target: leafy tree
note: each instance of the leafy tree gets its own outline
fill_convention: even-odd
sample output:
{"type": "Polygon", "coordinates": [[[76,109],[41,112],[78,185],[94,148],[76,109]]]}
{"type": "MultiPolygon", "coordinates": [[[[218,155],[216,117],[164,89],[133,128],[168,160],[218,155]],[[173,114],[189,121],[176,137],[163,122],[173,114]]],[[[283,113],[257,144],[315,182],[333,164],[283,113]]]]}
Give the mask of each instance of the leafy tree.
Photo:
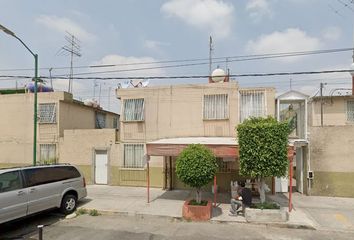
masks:
{"type": "Polygon", "coordinates": [[[274,176],[278,177],[285,176],[286,174],[288,164],[287,153],[289,127],[288,122],[277,122],[272,116],[267,118],[251,118],[238,125],[237,129],[239,142],[240,162],[240,174],[257,178],[260,196],[262,204],[265,200],[265,191],[269,190],[268,186],[265,183],[265,178],[274,176]]]}
{"type": "Polygon", "coordinates": [[[205,185],[211,181],[214,177],[216,173],[218,165],[217,164],[216,159],[212,151],[203,145],[197,144],[191,144],[183,150],[177,158],[176,167],[176,173],[178,178],[184,183],[196,189],[196,201],[199,205],[201,202],[201,187],[205,185]]]}

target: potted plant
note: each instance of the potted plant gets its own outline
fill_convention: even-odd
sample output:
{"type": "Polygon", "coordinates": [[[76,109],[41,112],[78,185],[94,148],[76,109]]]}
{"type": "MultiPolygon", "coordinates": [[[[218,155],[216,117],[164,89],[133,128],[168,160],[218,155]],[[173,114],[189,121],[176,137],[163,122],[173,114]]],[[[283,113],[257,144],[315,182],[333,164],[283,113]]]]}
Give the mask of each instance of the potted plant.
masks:
{"type": "Polygon", "coordinates": [[[176,172],[177,176],[181,181],[187,185],[196,189],[196,198],[187,200],[184,204],[182,213],[184,218],[190,220],[203,221],[211,219],[212,206],[210,200],[206,200],[202,201],[202,195],[201,188],[208,183],[213,179],[216,173],[217,169],[217,164],[216,159],[212,151],[203,145],[197,144],[191,144],[183,150],[177,158],[176,167],[176,172]]]}

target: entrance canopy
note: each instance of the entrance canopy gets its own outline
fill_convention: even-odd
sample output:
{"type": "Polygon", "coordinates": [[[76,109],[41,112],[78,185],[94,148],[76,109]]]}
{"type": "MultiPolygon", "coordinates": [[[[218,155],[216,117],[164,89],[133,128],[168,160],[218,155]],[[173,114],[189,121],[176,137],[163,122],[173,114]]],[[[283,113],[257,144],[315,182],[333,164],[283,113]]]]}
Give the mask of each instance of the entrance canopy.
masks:
{"type": "Polygon", "coordinates": [[[185,138],[174,138],[162,139],[146,143],[147,155],[152,156],[178,156],[184,148],[191,144],[201,144],[207,146],[214,153],[216,157],[224,157],[231,158],[239,156],[239,150],[238,143],[236,139],[231,137],[189,137],[185,138]]]}

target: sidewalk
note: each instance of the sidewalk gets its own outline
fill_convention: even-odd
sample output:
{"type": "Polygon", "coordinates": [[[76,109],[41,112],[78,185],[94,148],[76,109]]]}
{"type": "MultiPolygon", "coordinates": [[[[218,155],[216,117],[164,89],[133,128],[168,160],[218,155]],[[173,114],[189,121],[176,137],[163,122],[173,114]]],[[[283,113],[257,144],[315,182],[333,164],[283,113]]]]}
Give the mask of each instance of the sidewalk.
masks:
{"type": "MultiPolygon", "coordinates": [[[[183,190],[166,191],[154,188],[150,189],[150,203],[147,203],[147,189],[140,187],[127,187],[96,185],[87,186],[88,192],[88,196],[80,206],[89,209],[95,209],[102,212],[141,217],[147,218],[152,217],[161,217],[173,219],[182,219],[182,206],[185,199],[193,197],[192,192],[183,190]]],[[[350,217],[343,217],[343,211],[354,211],[354,199],[345,198],[335,199],[320,197],[313,197],[303,196],[297,193],[293,195],[293,202],[294,208],[289,217],[289,221],[285,223],[274,223],[268,224],[282,227],[297,228],[318,229],[345,230],[354,231],[354,214],[350,217]],[[325,213],[328,219],[333,220],[327,216],[334,216],[335,223],[330,224],[324,220],[322,215],[320,215],[325,213]],[[341,203],[341,208],[335,207],[332,201],[341,203]]],[[[229,216],[230,200],[229,196],[224,194],[219,194],[217,207],[213,209],[213,215],[211,222],[233,223],[232,222],[246,223],[244,216],[229,216]]],[[[287,206],[288,202],[287,196],[283,194],[272,195],[267,196],[272,200],[277,202],[282,206],[287,206]]],[[[203,198],[213,199],[212,193],[204,193],[203,198]]]]}

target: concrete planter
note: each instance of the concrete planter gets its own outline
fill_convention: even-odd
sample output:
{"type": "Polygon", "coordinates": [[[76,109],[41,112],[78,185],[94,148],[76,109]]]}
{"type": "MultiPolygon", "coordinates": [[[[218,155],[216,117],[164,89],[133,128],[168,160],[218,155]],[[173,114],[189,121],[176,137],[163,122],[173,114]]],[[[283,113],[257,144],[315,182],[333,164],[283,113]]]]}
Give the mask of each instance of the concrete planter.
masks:
{"type": "Polygon", "coordinates": [[[246,208],[245,214],[245,218],[247,222],[287,222],[289,218],[289,215],[286,208],[274,209],[262,209],[246,208]]]}
{"type": "Polygon", "coordinates": [[[206,221],[210,220],[212,213],[212,203],[209,199],[206,206],[203,206],[189,205],[190,200],[186,200],[183,206],[182,213],[183,218],[187,220],[198,221],[206,221]]]}

